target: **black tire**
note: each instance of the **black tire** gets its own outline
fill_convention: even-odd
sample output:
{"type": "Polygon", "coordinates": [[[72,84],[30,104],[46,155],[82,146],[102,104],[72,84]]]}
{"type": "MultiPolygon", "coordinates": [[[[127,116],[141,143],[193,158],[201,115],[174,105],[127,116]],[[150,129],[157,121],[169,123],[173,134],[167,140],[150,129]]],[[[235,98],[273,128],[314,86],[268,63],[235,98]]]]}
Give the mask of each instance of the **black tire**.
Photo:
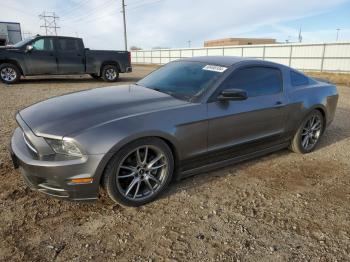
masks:
{"type": "Polygon", "coordinates": [[[108,163],[103,176],[102,185],[112,200],[128,206],[140,206],[150,202],[157,198],[160,195],[162,194],[172,180],[173,172],[174,171],[174,158],[173,158],[172,152],[169,147],[165,142],[157,138],[143,138],[130,143],[117,152],[108,163]],[[153,167],[151,171],[147,171],[145,167],[140,169],[139,164],[137,164],[137,160],[135,155],[135,159],[133,159],[133,153],[139,152],[139,157],[140,162],[142,158],[146,164],[150,163],[159,156],[159,154],[152,155],[152,150],[157,149],[157,152],[164,156],[150,166],[153,167]],[[148,147],[147,151],[142,151],[142,148],[148,147]],[[141,173],[141,169],[145,169],[143,175],[141,173]],[[132,167],[133,170],[124,167],[132,167]],[[152,181],[150,177],[147,177],[151,173],[152,181]],[[153,178],[158,179],[153,181],[153,178]],[[132,183],[135,186],[131,187],[132,183]],[[159,165],[155,167],[152,165],[159,165]],[[137,196],[137,193],[141,193],[137,196]],[[159,183],[153,182],[158,181],[159,183]],[[147,161],[147,156],[149,161],[147,161]],[[153,168],[158,168],[153,170],[153,168]],[[125,191],[123,187],[125,186],[125,191]],[[161,161],[161,164],[158,164],[161,161]],[[124,168],[121,168],[122,165],[124,168]],[[158,166],[162,166],[162,167],[158,167],[158,166]],[[133,182],[138,181],[136,183],[133,182]],[[132,162],[134,160],[135,162],[132,162]]]}
{"type": "Polygon", "coordinates": [[[17,83],[20,79],[21,75],[21,73],[18,67],[17,66],[10,63],[5,63],[0,65],[0,78],[3,83],[8,84],[13,84],[17,83]]]}
{"type": "Polygon", "coordinates": [[[116,82],[119,78],[119,70],[117,66],[113,65],[105,65],[104,67],[103,65],[102,72],[101,77],[102,77],[104,81],[109,82],[116,82]]]}
{"type": "Polygon", "coordinates": [[[296,153],[305,154],[309,153],[313,151],[317,145],[323,133],[325,126],[324,118],[320,111],[318,110],[313,110],[302,122],[291,142],[290,149],[296,153]],[[319,128],[317,131],[316,129],[313,131],[308,130],[310,121],[314,118],[318,121],[320,121],[319,128]],[[310,144],[308,143],[303,143],[308,141],[307,135],[309,136],[311,140],[310,144]],[[304,146],[307,144],[309,146],[304,146]]]}
{"type": "Polygon", "coordinates": [[[97,80],[101,79],[101,76],[100,76],[96,74],[90,74],[91,77],[97,80]]]}

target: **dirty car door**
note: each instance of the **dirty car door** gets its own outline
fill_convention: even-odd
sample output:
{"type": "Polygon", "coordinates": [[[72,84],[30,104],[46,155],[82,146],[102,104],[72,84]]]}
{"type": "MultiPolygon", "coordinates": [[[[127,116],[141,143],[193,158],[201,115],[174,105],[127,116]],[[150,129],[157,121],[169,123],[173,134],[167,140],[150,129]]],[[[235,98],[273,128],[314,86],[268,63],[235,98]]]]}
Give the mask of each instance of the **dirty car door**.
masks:
{"type": "Polygon", "coordinates": [[[40,38],[32,42],[33,49],[25,53],[25,61],[27,69],[28,75],[52,74],[57,74],[57,67],[56,56],[54,48],[53,39],[51,38],[40,38]]]}
{"type": "Polygon", "coordinates": [[[58,70],[60,74],[81,74],[85,72],[84,48],[83,47],[78,39],[70,38],[57,38],[57,52],[58,66],[58,70]]]}

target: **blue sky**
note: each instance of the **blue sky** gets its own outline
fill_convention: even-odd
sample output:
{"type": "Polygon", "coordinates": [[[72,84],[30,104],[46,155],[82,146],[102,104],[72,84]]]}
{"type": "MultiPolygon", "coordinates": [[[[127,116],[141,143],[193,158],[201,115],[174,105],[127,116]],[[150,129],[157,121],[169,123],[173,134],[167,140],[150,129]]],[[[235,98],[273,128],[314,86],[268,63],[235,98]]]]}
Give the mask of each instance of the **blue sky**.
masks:
{"type": "MultiPolygon", "coordinates": [[[[186,47],[191,39],[191,46],[202,46],[205,40],[230,37],[270,37],[282,42],[286,40],[297,41],[300,25],[302,29],[303,42],[327,42],[336,40],[336,29],[340,27],[339,41],[350,41],[350,0],[296,0],[292,1],[280,0],[190,0],[125,0],[127,12],[128,39],[129,45],[135,45],[143,48],[162,47],[186,47]]],[[[121,0],[1,0],[0,20],[14,21],[21,22],[23,31],[33,34],[44,34],[38,15],[44,11],[53,11],[60,16],[59,25],[59,34],[83,37],[87,45],[92,48],[107,49],[123,49],[123,33],[121,9],[121,0]]]]}

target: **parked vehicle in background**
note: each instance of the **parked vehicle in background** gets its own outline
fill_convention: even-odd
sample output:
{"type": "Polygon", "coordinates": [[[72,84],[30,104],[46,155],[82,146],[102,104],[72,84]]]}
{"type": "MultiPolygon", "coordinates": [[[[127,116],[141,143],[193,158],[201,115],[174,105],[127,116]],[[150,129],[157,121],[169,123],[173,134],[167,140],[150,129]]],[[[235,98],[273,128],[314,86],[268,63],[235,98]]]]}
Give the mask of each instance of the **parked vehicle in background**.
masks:
{"type": "Polygon", "coordinates": [[[167,64],[133,85],[108,87],[89,90],[61,96],[37,103],[19,112],[16,117],[19,127],[15,131],[11,142],[14,167],[22,167],[24,179],[30,187],[44,193],[58,197],[76,200],[96,199],[101,184],[112,199],[127,205],[138,206],[151,201],[164,191],[174,177],[180,178],[269,153],[288,147],[295,152],[303,154],[313,151],[326,128],[333,121],[338,99],[338,92],[333,84],[318,81],[284,65],[254,59],[230,57],[193,57],[167,64]]]}
{"type": "Polygon", "coordinates": [[[22,36],[21,27],[20,23],[12,22],[2,22],[1,20],[0,25],[0,46],[12,45],[21,41],[22,41],[22,36]]]}
{"type": "Polygon", "coordinates": [[[130,52],[126,51],[115,51],[91,50],[84,47],[83,39],[79,38],[56,36],[38,36],[24,40],[12,46],[0,48],[0,79],[7,84],[12,84],[18,82],[21,76],[46,75],[56,75],[89,74],[94,78],[101,78],[108,82],[112,82],[117,81],[120,73],[132,72],[130,52]]]}

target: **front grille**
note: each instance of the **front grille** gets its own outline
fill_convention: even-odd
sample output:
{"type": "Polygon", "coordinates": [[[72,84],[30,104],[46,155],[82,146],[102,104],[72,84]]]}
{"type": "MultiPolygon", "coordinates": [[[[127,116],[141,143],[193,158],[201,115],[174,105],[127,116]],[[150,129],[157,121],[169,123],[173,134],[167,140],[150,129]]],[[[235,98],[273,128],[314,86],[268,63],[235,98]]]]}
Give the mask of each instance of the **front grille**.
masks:
{"type": "Polygon", "coordinates": [[[38,152],[30,141],[27,136],[23,133],[23,137],[25,142],[27,146],[31,151],[37,155],[38,153],[38,152]]]}

